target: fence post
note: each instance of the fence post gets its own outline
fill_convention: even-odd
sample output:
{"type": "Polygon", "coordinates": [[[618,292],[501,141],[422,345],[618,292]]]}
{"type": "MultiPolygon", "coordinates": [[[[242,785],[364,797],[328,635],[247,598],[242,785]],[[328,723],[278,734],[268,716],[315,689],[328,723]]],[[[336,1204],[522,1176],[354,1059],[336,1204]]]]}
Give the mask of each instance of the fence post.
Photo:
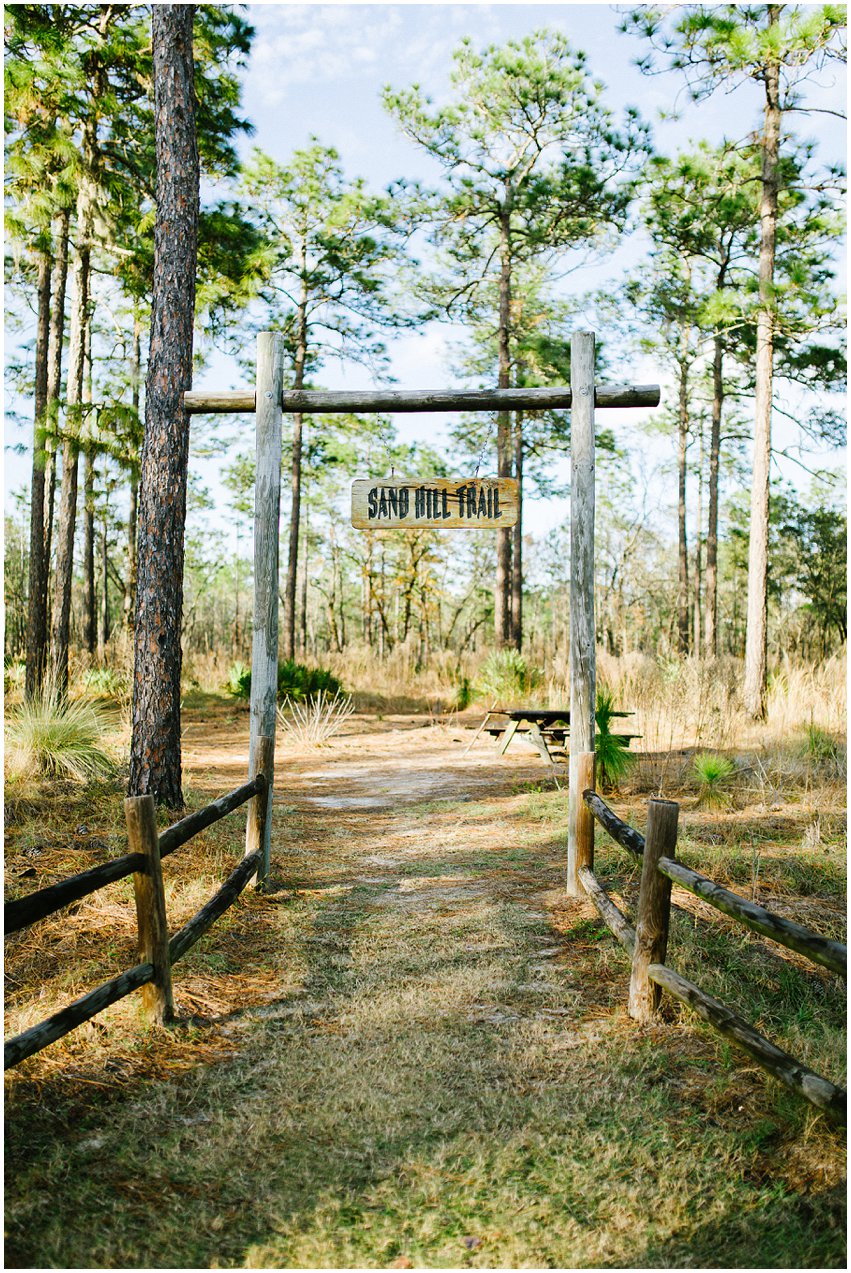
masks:
{"type": "Polygon", "coordinates": [[[171,1020],[174,1015],[168,933],[154,800],[151,795],[125,798],[124,805],[130,851],[145,854],[146,871],[133,874],[138,931],[140,963],[151,963],[154,968],[154,979],[142,987],[143,1013],[152,1024],[162,1025],[171,1020]]]}
{"type": "Polygon", "coordinates": [[[582,798],[583,792],[588,789],[596,790],[596,755],[594,751],[581,752],[577,757],[576,772],[577,794],[579,798],[579,806],[577,811],[575,831],[575,854],[574,859],[575,869],[578,879],[581,868],[586,867],[593,871],[594,863],[594,818],[591,810],[582,798]]]}
{"type": "Polygon", "coordinates": [[[659,986],[649,980],[648,971],[650,963],[664,963],[667,947],[670,911],[671,882],[656,869],[661,856],[675,857],[679,804],[667,800],[653,799],[649,803],[636,926],[636,941],[633,956],[629,996],[629,1015],[641,1024],[647,1024],[656,1017],[661,993],[659,986]]]}
{"type": "MultiPolygon", "coordinates": [[[[258,333],[255,398],[256,404],[256,456],[254,546],[254,588],[249,771],[252,776],[261,768],[267,780],[266,808],[271,800],[274,764],[274,741],[276,718],[278,639],[278,553],[281,475],[282,403],[284,355],[283,337],[277,333],[258,333]],[[272,740],[262,765],[258,764],[257,748],[260,737],[272,740]]],[[[265,817],[254,825],[249,815],[245,853],[263,847],[263,863],[257,878],[259,889],[266,885],[270,855],[271,818],[265,817]],[[249,845],[250,837],[262,828],[263,844],[249,845]]],[[[262,802],[255,798],[252,807],[262,802]]]]}
{"type": "Polygon", "coordinates": [[[258,795],[253,796],[248,805],[245,857],[262,848],[263,854],[257,876],[257,889],[265,888],[270,868],[270,834],[273,766],[274,760],[274,736],[259,735],[251,762],[250,779],[261,773],[266,780],[265,789],[258,795]]]}
{"type": "Polygon", "coordinates": [[[584,895],[578,875],[579,864],[593,865],[593,822],[591,832],[591,857],[580,864],[580,853],[588,851],[587,836],[581,849],[583,813],[587,813],[582,797],[580,766],[583,753],[593,753],[595,749],[596,646],[595,641],[594,590],[595,450],[595,338],[593,332],[576,332],[571,339],[571,425],[570,636],[569,672],[570,678],[570,728],[567,893],[576,897],[584,895]]]}

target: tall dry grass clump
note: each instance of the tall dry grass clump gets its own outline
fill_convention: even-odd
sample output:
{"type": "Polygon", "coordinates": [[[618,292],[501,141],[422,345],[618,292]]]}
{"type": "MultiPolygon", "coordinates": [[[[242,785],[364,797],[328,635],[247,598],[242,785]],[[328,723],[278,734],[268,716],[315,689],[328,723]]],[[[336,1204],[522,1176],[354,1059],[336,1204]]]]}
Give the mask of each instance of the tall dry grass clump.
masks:
{"type": "Polygon", "coordinates": [[[5,725],[5,769],[10,779],[32,776],[67,778],[82,782],[106,776],[114,769],[113,762],[101,745],[105,727],[103,719],[93,703],[84,699],[70,700],[59,695],[53,687],[48,686],[36,698],[24,702],[8,712],[5,725]]]}

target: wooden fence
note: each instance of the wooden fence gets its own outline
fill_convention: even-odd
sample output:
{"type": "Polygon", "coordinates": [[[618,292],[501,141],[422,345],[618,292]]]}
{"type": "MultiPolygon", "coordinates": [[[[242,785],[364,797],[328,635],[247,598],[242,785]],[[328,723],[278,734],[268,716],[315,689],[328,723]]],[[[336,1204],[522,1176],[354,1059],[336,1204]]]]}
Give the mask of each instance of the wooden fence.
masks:
{"type": "Polygon", "coordinates": [[[760,1066],[839,1123],[846,1120],[846,1092],[818,1074],[762,1036],[752,1025],[666,965],[672,882],[684,888],[739,923],[847,979],[847,947],[777,915],[719,886],[712,880],[675,860],[679,805],[658,798],[649,802],[646,838],[619,818],[591,788],[582,791],[586,808],[615,841],[642,862],[640,885],[635,927],[616,906],[588,863],[580,865],[577,873],[585,891],[614,935],[632,958],[629,998],[629,1015],[642,1024],[656,1020],[662,989],[687,1005],[726,1038],[748,1053],[760,1066]]]}
{"type": "Polygon", "coordinates": [[[230,906],[254,876],[263,883],[263,847],[270,803],[268,798],[272,772],[273,739],[261,736],[254,763],[254,778],[158,834],[153,796],[129,797],[124,801],[130,853],[107,863],[90,869],[4,906],[5,934],[14,933],[117,880],[133,875],[138,932],[139,963],[26,1031],[4,1042],[4,1070],[19,1064],[135,990],[143,989],[143,1013],[151,1023],[165,1023],[173,1017],[171,969],[230,906]],[[250,800],[246,854],[213,898],[172,936],[168,935],[161,861],[198,834],[250,800]]]}

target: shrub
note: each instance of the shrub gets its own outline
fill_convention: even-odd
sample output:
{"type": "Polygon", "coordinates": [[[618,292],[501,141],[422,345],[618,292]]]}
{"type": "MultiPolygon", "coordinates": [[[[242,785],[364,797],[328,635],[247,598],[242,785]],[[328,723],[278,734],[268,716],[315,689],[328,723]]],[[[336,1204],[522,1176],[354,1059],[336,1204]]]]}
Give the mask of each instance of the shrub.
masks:
{"type": "Polygon", "coordinates": [[[283,705],[277,708],[277,718],[288,740],[309,746],[324,746],[337,733],[345,722],[355,712],[351,697],[336,692],[332,695],[321,689],[317,694],[306,701],[298,701],[290,697],[286,698],[283,705]]]}
{"type": "Polygon", "coordinates": [[[247,701],[250,697],[251,671],[247,664],[237,660],[229,669],[225,686],[226,691],[233,696],[247,701]]]}
{"type": "Polygon", "coordinates": [[[279,663],[277,683],[278,696],[295,700],[310,700],[319,695],[332,696],[341,695],[343,687],[341,682],[330,670],[320,667],[310,668],[291,659],[279,663]]]}
{"type": "Polygon", "coordinates": [[[595,749],[597,761],[597,774],[601,787],[615,788],[620,780],[625,776],[636,762],[636,756],[628,750],[628,745],[616,734],[612,733],[611,726],[615,711],[613,693],[605,690],[597,690],[595,717],[597,729],[595,736],[595,749]]]}
{"type": "MultiPolygon", "coordinates": [[[[277,697],[297,701],[309,701],[321,694],[332,697],[343,692],[342,683],[330,670],[319,667],[308,667],[293,660],[279,662],[277,674],[277,697]]],[[[246,700],[250,699],[251,679],[251,668],[238,660],[231,666],[225,686],[226,690],[235,697],[246,700]]]]}
{"type": "Polygon", "coordinates": [[[53,690],[46,690],[40,695],[8,713],[6,725],[6,760],[11,773],[64,777],[83,782],[112,773],[113,763],[98,744],[103,731],[103,723],[94,705],[84,700],[64,701],[53,690]]]}
{"type": "Polygon", "coordinates": [[[121,700],[127,695],[128,685],[126,679],[110,668],[89,668],[82,674],[82,683],[89,697],[93,697],[114,700],[121,700]]]}
{"type": "Polygon", "coordinates": [[[713,753],[705,753],[695,757],[693,763],[693,772],[699,783],[698,799],[700,803],[712,807],[724,804],[728,798],[725,788],[735,772],[735,765],[729,758],[713,753]]]}
{"type": "Polygon", "coordinates": [[[504,649],[490,653],[479,670],[477,684],[478,691],[496,701],[514,699],[527,693],[540,682],[540,673],[535,669],[529,667],[521,653],[513,649],[504,649]]]}

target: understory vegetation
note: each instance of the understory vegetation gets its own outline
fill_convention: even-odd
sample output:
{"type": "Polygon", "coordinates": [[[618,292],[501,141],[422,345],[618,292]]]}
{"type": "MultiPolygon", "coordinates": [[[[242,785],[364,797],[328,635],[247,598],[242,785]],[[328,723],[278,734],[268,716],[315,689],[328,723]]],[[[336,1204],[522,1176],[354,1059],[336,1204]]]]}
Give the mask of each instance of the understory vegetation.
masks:
{"type": "MultiPolygon", "coordinates": [[[[133,996],[9,1073],[7,1115],[7,1262],[11,1266],[400,1267],[844,1267],[844,1135],[670,1000],[658,1025],[638,1030],[625,1014],[630,965],[590,905],[563,895],[567,796],[523,753],[495,764],[485,743],[458,760],[481,713],[423,713],[429,698],[364,703],[353,688],[357,712],[317,760],[282,748],[270,896],[248,894],[174,970],[178,1024],[167,1032],[144,1029],[133,996]],[[440,780],[417,797],[421,766],[440,780]]],[[[743,716],[714,723],[711,682],[692,668],[608,667],[619,696],[643,684],[647,697],[622,699],[669,747],[641,745],[611,804],[643,829],[647,795],[662,794],[682,803],[679,857],[730,889],[840,941],[845,933],[845,753],[839,722],[845,673],[837,661],[814,672],[790,666],[773,680],[770,722],[747,731],[743,716]],[[731,761],[722,804],[703,801],[697,759],[710,754],[731,761]],[[667,687],[668,722],[652,697],[667,687]]],[[[677,890],[667,961],[818,1072],[843,1083],[845,993],[838,979],[733,924],[677,890]]],[[[8,941],[8,1032],[20,1031],[136,960],[132,887],[124,880],[8,941]]],[[[120,779],[73,784],[9,778],[7,893],[18,894],[125,851],[120,779]]],[[[247,751],[247,711],[220,688],[187,690],[184,707],[190,809],[242,779],[247,751]]],[[[182,924],[209,898],[243,851],[239,817],[210,829],[164,863],[170,929],[182,924]]],[[[632,859],[598,831],[595,869],[620,906],[633,913],[640,874],[632,859]]],[[[123,737],[120,713],[106,708],[113,741],[123,737]]]]}

